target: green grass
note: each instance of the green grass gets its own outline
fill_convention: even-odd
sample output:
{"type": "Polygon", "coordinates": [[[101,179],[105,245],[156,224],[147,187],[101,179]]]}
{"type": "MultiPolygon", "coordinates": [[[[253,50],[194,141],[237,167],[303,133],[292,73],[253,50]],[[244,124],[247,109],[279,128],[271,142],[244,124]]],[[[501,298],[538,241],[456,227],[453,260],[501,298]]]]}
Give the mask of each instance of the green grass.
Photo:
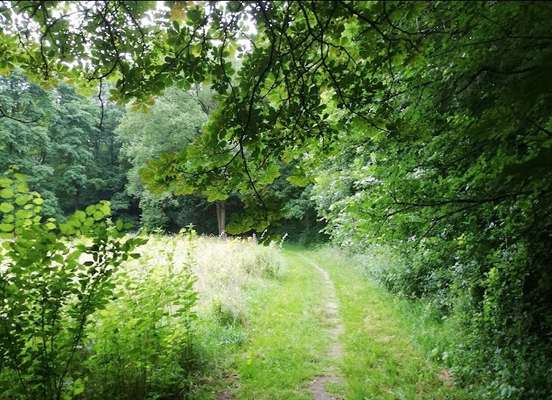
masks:
{"type": "Polygon", "coordinates": [[[191,369],[196,371],[195,375],[191,376],[191,392],[185,397],[195,400],[209,400],[216,399],[218,395],[224,391],[230,382],[229,373],[232,369],[237,355],[246,339],[243,327],[238,324],[222,325],[216,320],[210,316],[201,316],[195,324],[194,329],[195,336],[189,357],[193,365],[190,365],[191,369]]]}
{"type": "Polygon", "coordinates": [[[208,373],[203,376],[194,399],[212,399],[229,387],[234,399],[312,399],[308,385],[316,375],[323,374],[333,362],[344,381],[326,389],[347,400],[415,400],[437,400],[470,399],[460,388],[446,384],[438,377],[444,368],[426,357],[433,348],[446,348],[453,333],[432,318],[422,304],[413,304],[390,294],[366,278],[350,259],[331,249],[310,251],[300,248],[292,248],[284,251],[288,266],[278,278],[269,280],[267,284],[247,290],[247,316],[243,324],[223,326],[215,320],[199,320],[199,343],[208,373]],[[314,261],[329,272],[335,286],[345,331],[341,339],[345,351],[342,360],[332,362],[326,355],[331,341],[324,321],[325,287],[319,273],[304,258],[314,261]]]}
{"type": "Polygon", "coordinates": [[[305,265],[296,255],[288,252],[286,256],[288,263],[288,267],[281,277],[268,289],[259,290],[252,294],[250,305],[250,311],[245,329],[248,340],[236,362],[236,371],[239,377],[239,386],[233,395],[238,399],[311,399],[307,384],[323,370],[325,354],[329,339],[323,328],[322,303],[324,299],[320,297],[321,279],[318,273],[305,265]]]}
{"type": "Polygon", "coordinates": [[[341,316],[346,329],[342,339],[345,351],[341,366],[345,381],[345,399],[465,399],[469,398],[461,389],[445,385],[439,376],[443,369],[427,360],[421,347],[417,345],[416,338],[421,338],[411,330],[424,325],[423,333],[429,334],[424,338],[424,347],[429,348],[433,342],[441,340],[436,324],[427,323],[420,309],[400,301],[362,276],[349,259],[329,250],[323,250],[304,254],[311,257],[329,272],[334,282],[341,309],[341,316]]]}
{"type": "MultiPolygon", "coordinates": [[[[321,373],[326,365],[326,351],[329,344],[328,335],[325,331],[323,305],[325,298],[321,296],[322,280],[318,272],[304,263],[303,259],[294,253],[286,252],[285,259],[286,267],[274,277],[264,278],[244,287],[238,292],[245,304],[243,317],[238,320],[223,318],[209,309],[200,312],[194,326],[194,343],[190,356],[190,370],[196,371],[190,378],[192,388],[186,398],[197,400],[212,400],[220,398],[223,393],[230,394],[235,399],[285,399],[296,400],[311,399],[308,385],[315,376],[321,373]]],[[[233,273],[243,273],[237,270],[233,273]]]]}

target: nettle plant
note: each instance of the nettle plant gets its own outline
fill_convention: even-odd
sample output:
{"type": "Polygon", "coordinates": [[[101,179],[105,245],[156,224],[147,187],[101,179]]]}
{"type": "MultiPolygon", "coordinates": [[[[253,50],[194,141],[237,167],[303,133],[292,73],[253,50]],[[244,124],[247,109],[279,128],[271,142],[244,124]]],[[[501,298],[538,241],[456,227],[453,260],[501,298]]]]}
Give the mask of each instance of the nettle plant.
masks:
{"type": "Polygon", "coordinates": [[[85,338],[90,315],[103,307],[112,296],[114,285],[110,278],[122,261],[138,256],[131,251],[144,240],[123,235],[124,225],[121,220],[114,224],[110,220],[110,205],[106,202],[89,206],[83,211],[77,211],[62,224],[53,219],[43,220],[40,214],[43,200],[38,193],[30,191],[24,175],[11,171],[0,177],[0,229],[1,233],[0,252],[0,398],[57,400],[73,398],[84,390],[81,365],[84,357],[83,342],[85,338]]]}

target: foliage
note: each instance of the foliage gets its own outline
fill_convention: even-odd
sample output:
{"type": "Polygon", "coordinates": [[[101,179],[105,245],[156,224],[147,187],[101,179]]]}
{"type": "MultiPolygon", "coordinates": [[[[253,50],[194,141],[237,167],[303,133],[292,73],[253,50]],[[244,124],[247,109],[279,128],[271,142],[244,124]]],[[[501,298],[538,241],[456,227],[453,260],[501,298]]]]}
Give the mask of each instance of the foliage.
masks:
{"type": "Polygon", "coordinates": [[[132,165],[127,174],[128,178],[127,193],[138,199],[141,211],[141,224],[146,229],[162,228],[176,231],[192,223],[199,231],[215,232],[206,221],[213,220],[206,215],[207,204],[200,199],[190,196],[175,196],[170,193],[153,193],[144,188],[139,176],[139,172],[149,160],[157,158],[161,154],[166,152],[183,151],[200,132],[207,119],[207,114],[214,105],[206,90],[186,91],[174,87],[167,90],[146,113],[129,106],[116,131],[117,136],[122,144],[121,155],[132,165]]]}
{"type": "Polygon", "coordinates": [[[30,399],[65,399],[81,393],[84,387],[79,372],[79,367],[82,345],[86,337],[91,314],[103,307],[112,295],[114,285],[111,276],[118,266],[131,255],[132,249],[142,241],[136,238],[123,238],[121,233],[122,223],[112,224],[108,218],[110,214],[109,204],[105,202],[87,207],[85,211],[76,211],[64,224],[58,224],[53,218],[43,221],[40,215],[43,199],[35,192],[29,192],[26,176],[11,172],[0,177],[1,191],[2,236],[7,239],[2,242],[0,281],[0,379],[3,389],[2,397],[30,399]]]}
{"type": "MultiPolygon", "coordinates": [[[[63,7],[55,2],[2,3],[0,45],[3,52],[0,68],[10,71],[18,67],[35,80],[73,79],[85,87],[107,78],[117,82],[111,96],[119,101],[133,99],[145,107],[151,106],[152,96],[175,84],[188,89],[195,83],[208,82],[219,95],[219,106],[211,115],[204,131],[185,150],[164,154],[149,163],[142,176],[151,189],[181,194],[200,193],[212,201],[224,200],[238,191],[247,212],[234,230],[261,230],[281,215],[282,208],[271,208],[271,188],[287,165],[298,169],[291,180],[297,183],[317,181],[312,193],[335,241],[362,250],[368,244],[385,242],[395,246],[407,261],[388,275],[388,285],[412,297],[432,297],[443,313],[452,313],[464,321],[467,338],[458,351],[457,372],[466,381],[482,380],[487,386],[484,396],[495,399],[541,399],[552,393],[552,383],[546,375],[552,354],[549,249],[551,245],[551,142],[550,77],[552,8],[546,2],[367,2],[351,1],[191,3],[168,2],[166,8],[138,2],[100,1],[63,7]]],[[[2,118],[18,118],[2,108],[2,118]]]]}
{"type": "Polygon", "coordinates": [[[281,262],[279,249],[274,246],[263,246],[244,240],[221,240],[196,236],[192,230],[175,236],[150,234],[147,243],[138,249],[142,258],[125,263],[114,276],[114,299],[91,317],[94,324],[86,341],[87,357],[85,363],[86,385],[84,395],[85,399],[197,398],[204,390],[213,391],[213,378],[223,379],[220,363],[228,365],[239,350],[245,339],[244,322],[250,318],[250,295],[273,284],[273,279],[281,276],[281,262]]]}
{"type": "MultiPolygon", "coordinates": [[[[5,48],[4,66],[8,71],[17,65],[36,80],[70,79],[85,87],[98,80],[109,79],[117,82],[111,93],[113,99],[126,100],[135,99],[138,106],[151,106],[153,96],[174,84],[187,90],[193,83],[210,82],[220,98],[219,106],[212,116],[204,134],[184,151],[165,155],[157,162],[152,162],[145,177],[151,187],[180,194],[201,193],[210,201],[224,200],[234,192],[244,193],[246,209],[259,200],[263,204],[264,187],[272,183],[280,174],[280,159],[295,158],[303,137],[321,137],[327,124],[310,109],[306,116],[295,113],[303,106],[322,111],[318,87],[323,83],[313,73],[310,80],[306,67],[311,61],[302,59],[310,50],[318,52],[316,35],[309,31],[306,36],[299,34],[310,24],[300,14],[305,11],[300,3],[278,4],[236,2],[227,4],[214,2],[205,4],[167,3],[168,8],[156,7],[152,3],[94,2],[86,4],[70,4],[65,9],[53,3],[4,4],[3,19],[10,28],[3,31],[1,38],[5,48]],[[243,49],[252,43],[241,27],[251,21],[262,34],[250,53],[243,49]],[[293,85],[281,78],[293,72],[300,75],[293,85]],[[78,21],[78,30],[63,29],[71,20],[78,21]],[[147,16],[154,23],[139,23],[147,16]],[[22,49],[12,46],[18,40],[22,49]],[[288,29],[290,34],[277,37],[288,29]],[[74,59],[82,61],[73,66],[74,59]]],[[[241,230],[255,229],[262,232],[277,210],[249,214],[250,222],[242,224],[241,230]]],[[[320,5],[324,14],[334,12],[335,4],[320,5]]],[[[317,69],[327,67],[324,59],[317,61],[317,69]]]]}
{"type": "Polygon", "coordinates": [[[269,187],[267,193],[264,197],[265,202],[270,203],[270,208],[275,210],[274,217],[267,230],[267,236],[273,239],[286,237],[290,241],[302,244],[306,244],[319,243],[327,240],[327,236],[323,233],[324,224],[317,214],[316,203],[311,197],[313,185],[308,182],[299,182],[292,180],[296,177],[294,169],[288,166],[284,166],[279,177],[269,187]]]}
{"type": "Polygon", "coordinates": [[[108,102],[103,109],[95,101],[78,95],[72,87],[65,85],[49,90],[45,90],[27,80],[17,73],[5,78],[0,78],[0,101],[3,107],[18,115],[20,120],[6,118],[0,119],[0,170],[14,166],[29,176],[29,185],[44,196],[43,213],[48,216],[63,217],[88,204],[102,200],[108,200],[124,186],[124,167],[119,164],[119,145],[114,134],[114,129],[121,115],[121,110],[108,102]],[[35,122],[29,123],[32,118],[36,118],[35,122]]]}
{"type": "MultiPolygon", "coordinates": [[[[192,309],[196,301],[197,295],[193,288],[194,281],[191,270],[195,262],[191,253],[185,260],[186,264],[180,266],[174,261],[177,240],[172,240],[167,248],[158,253],[145,252],[139,260],[119,271],[114,278],[116,288],[114,292],[115,300],[93,315],[94,327],[89,336],[90,357],[86,360],[87,376],[86,399],[125,399],[182,398],[193,383],[190,378],[193,371],[189,364],[194,362],[191,349],[193,336],[192,323],[196,315],[192,309]]],[[[193,251],[191,237],[189,233],[188,252],[193,251]]]]}
{"type": "Polygon", "coordinates": [[[279,277],[282,267],[278,248],[274,245],[262,246],[250,240],[233,240],[197,239],[192,232],[174,237],[152,235],[146,245],[142,239],[125,237],[119,232],[120,222],[113,226],[109,221],[109,208],[106,202],[77,212],[61,225],[52,219],[42,222],[37,218],[42,197],[28,190],[23,176],[11,174],[1,180],[3,201],[1,207],[4,224],[12,222],[13,230],[4,234],[11,237],[3,242],[1,283],[2,319],[2,361],[0,375],[1,397],[24,399],[182,398],[202,392],[202,377],[220,374],[221,355],[243,342],[245,333],[237,322],[249,316],[247,292],[266,286],[270,279],[279,277]],[[128,253],[139,244],[136,255],[128,253]],[[223,314],[216,314],[217,306],[223,314]]]}

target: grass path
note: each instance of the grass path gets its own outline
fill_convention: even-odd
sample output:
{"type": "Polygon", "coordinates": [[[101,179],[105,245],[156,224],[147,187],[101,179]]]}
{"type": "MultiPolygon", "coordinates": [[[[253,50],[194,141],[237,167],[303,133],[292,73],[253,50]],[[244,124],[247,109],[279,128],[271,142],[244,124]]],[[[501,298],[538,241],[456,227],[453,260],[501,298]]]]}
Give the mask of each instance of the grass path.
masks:
{"type": "Polygon", "coordinates": [[[251,314],[244,328],[248,339],[235,363],[237,381],[231,399],[296,399],[406,400],[415,399],[428,400],[469,399],[460,390],[439,378],[440,369],[428,361],[412,342],[412,334],[402,322],[400,311],[391,296],[365,279],[348,259],[328,251],[309,252],[304,250],[285,250],[288,267],[286,272],[270,286],[252,294],[251,314]]]}
{"type": "Polygon", "coordinates": [[[404,322],[403,310],[399,309],[395,298],[363,277],[358,269],[351,265],[351,260],[334,252],[326,250],[304,254],[313,259],[327,271],[335,285],[337,296],[341,306],[341,314],[345,329],[342,339],[344,350],[341,368],[345,383],[342,394],[345,399],[358,400],[370,399],[387,400],[418,399],[422,400],[469,399],[466,394],[440,378],[442,370],[428,361],[412,341],[414,334],[404,322]]]}
{"type": "Polygon", "coordinates": [[[314,400],[333,400],[342,397],[336,394],[336,390],[342,382],[341,374],[337,367],[343,356],[343,348],[341,344],[341,336],[344,332],[344,328],[339,311],[339,304],[336,295],[335,286],[328,272],[310,258],[302,256],[304,264],[312,267],[319,273],[323,280],[324,286],[322,295],[325,300],[324,308],[325,322],[330,339],[330,343],[326,353],[327,360],[331,363],[322,375],[317,376],[311,383],[309,388],[314,400]],[[330,388],[334,388],[333,392],[330,388]]]}
{"type": "Polygon", "coordinates": [[[311,399],[308,387],[309,382],[324,371],[324,353],[329,344],[330,338],[323,325],[323,299],[320,291],[323,286],[322,276],[314,269],[306,266],[299,255],[287,253],[288,268],[284,273],[271,287],[263,289],[252,295],[251,312],[246,329],[248,340],[243,353],[237,360],[237,374],[239,378],[239,386],[233,395],[235,399],[284,399],[288,400],[311,399]]]}

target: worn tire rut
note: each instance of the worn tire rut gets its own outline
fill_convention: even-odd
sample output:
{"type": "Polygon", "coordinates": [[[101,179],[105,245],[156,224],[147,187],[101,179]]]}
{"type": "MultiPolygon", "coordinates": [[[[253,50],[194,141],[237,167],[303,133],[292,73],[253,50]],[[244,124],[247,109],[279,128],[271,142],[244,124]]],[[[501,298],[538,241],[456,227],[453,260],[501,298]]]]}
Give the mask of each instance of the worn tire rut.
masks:
{"type": "Polygon", "coordinates": [[[304,256],[300,256],[319,273],[324,283],[325,300],[324,309],[325,322],[328,326],[327,331],[330,337],[331,343],[329,347],[327,355],[332,364],[322,375],[316,376],[310,384],[309,388],[314,400],[337,400],[342,398],[328,392],[326,388],[326,384],[338,384],[343,380],[335,366],[343,355],[343,349],[339,338],[345,330],[339,312],[339,305],[334,284],[328,272],[314,261],[304,256]]]}

